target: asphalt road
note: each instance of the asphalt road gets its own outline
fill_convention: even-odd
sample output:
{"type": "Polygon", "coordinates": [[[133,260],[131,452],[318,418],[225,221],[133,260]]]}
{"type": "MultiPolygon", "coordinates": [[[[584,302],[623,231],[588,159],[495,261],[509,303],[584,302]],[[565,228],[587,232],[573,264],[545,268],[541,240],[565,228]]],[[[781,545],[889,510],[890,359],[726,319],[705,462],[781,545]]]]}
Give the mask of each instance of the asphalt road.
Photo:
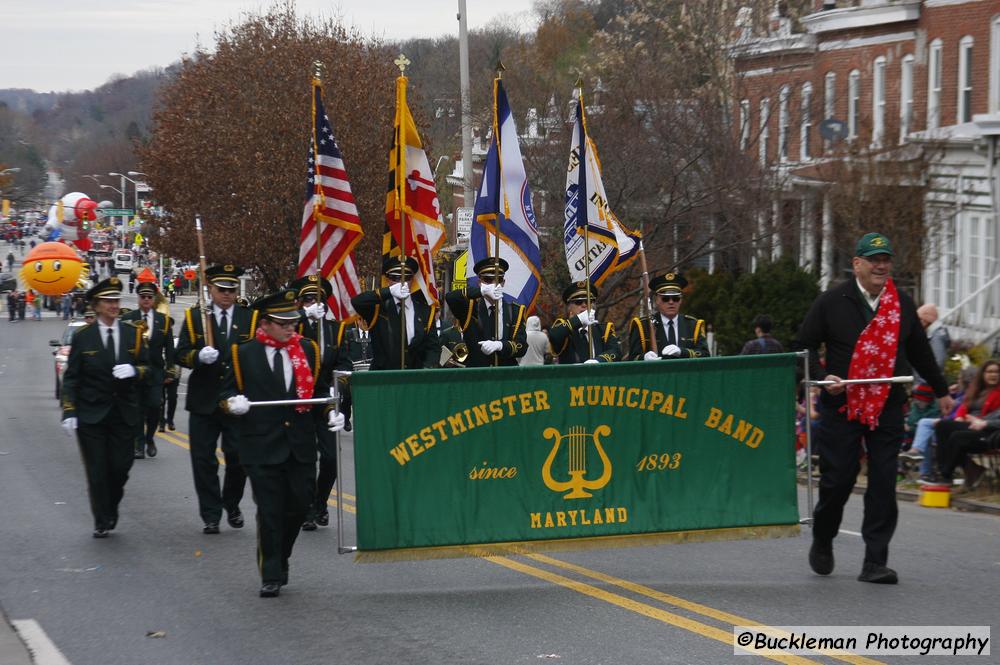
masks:
{"type": "MultiPolygon", "coordinates": [[[[52,383],[52,356],[46,341],[62,332],[64,322],[50,317],[40,322],[0,323],[0,557],[0,606],[15,623],[33,620],[72,665],[222,665],[342,663],[557,663],[605,664],[773,662],[759,656],[733,656],[732,629],[736,624],[881,626],[986,625],[996,621],[1000,583],[1000,519],[994,516],[930,509],[904,502],[890,560],[903,581],[893,588],[856,582],[864,549],[859,536],[861,496],[852,497],[836,548],[838,568],[828,579],[813,575],[807,566],[808,526],[799,537],[769,540],[696,543],[525,556],[371,564],[356,564],[350,555],[338,555],[333,527],[301,535],[291,562],[291,582],[277,599],[258,599],[253,520],[242,531],[224,527],[220,536],[202,535],[186,446],[187,414],[179,410],[178,432],[159,437],[160,455],[134,464],[117,529],[108,540],[93,540],[83,472],[75,442],[63,433],[52,383]]],[[[938,657],[849,658],[812,655],[788,657],[780,662],[941,662],[938,657]]],[[[353,544],[353,495],[345,502],[346,540],[353,544]]],[[[344,437],[348,456],[344,492],[354,495],[349,435],[344,437]]],[[[998,655],[947,662],[1000,662],[998,655]]],[[[248,490],[242,506],[250,518],[254,509],[248,490]]]]}

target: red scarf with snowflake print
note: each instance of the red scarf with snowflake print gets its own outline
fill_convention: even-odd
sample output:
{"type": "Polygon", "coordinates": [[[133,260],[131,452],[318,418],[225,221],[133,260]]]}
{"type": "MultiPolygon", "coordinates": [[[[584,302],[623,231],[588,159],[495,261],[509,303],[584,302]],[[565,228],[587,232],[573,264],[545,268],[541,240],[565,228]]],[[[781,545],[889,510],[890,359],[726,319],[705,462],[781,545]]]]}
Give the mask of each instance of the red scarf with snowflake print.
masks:
{"type": "MultiPolygon", "coordinates": [[[[855,346],[849,369],[848,379],[889,378],[893,376],[899,340],[899,332],[901,315],[898,293],[893,281],[890,277],[881,295],[877,313],[862,332],[855,346]]],[[[875,430],[891,388],[891,383],[870,383],[847,385],[847,420],[857,420],[875,430]]]]}
{"type": "MultiPolygon", "coordinates": [[[[302,337],[297,333],[293,333],[286,342],[281,342],[266,334],[261,327],[256,330],[256,340],[265,345],[278,349],[287,349],[292,365],[296,394],[299,399],[312,399],[314,391],[314,380],[312,371],[299,341],[302,337]]],[[[312,409],[310,405],[295,406],[297,412],[304,413],[312,409]]]]}

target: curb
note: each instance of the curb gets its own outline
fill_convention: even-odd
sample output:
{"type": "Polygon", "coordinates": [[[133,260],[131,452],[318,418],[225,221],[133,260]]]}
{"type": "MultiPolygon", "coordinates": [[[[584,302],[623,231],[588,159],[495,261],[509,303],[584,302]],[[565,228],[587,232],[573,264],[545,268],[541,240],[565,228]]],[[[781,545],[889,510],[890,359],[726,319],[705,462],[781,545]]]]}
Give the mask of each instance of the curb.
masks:
{"type": "MultiPolygon", "coordinates": [[[[953,495],[950,500],[950,508],[966,512],[978,512],[995,515],[1000,515],[1000,503],[994,503],[953,495]]],[[[898,501],[918,502],[920,494],[919,490],[903,489],[897,489],[896,496],[898,501]]],[[[864,494],[866,487],[855,485],[852,491],[853,494],[864,494]]],[[[806,478],[799,476],[797,480],[799,485],[807,487],[806,478]]],[[[818,477],[814,479],[818,487],[818,477]]]]}
{"type": "Polygon", "coordinates": [[[0,663],[7,665],[32,665],[34,661],[28,649],[10,622],[5,612],[0,607],[0,663]]]}

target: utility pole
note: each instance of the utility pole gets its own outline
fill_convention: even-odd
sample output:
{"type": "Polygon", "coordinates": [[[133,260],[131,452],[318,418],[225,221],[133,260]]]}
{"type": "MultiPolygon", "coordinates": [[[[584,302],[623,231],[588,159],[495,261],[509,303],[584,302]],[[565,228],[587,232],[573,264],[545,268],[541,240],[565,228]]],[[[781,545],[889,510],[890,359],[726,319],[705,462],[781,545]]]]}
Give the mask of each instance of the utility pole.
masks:
{"type": "Polygon", "coordinates": [[[463,179],[463,207],[474,207],[472,146],[471,106],[469,72],[469,59],[466,0],[458,0],[458,8],[460,60],[461,112],[463,179]]]}

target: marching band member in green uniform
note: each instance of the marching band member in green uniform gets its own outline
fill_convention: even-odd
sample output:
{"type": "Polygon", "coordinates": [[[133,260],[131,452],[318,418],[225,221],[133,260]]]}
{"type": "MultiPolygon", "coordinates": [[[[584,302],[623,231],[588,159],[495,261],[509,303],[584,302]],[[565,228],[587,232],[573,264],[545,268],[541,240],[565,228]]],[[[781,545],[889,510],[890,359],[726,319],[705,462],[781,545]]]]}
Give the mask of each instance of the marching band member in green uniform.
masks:
{"type": "Polygon", "coordinates": [[[647,322],[635,316],[630,322],[630,359],[652,360],[680,358],[701,358],[710,356],[707,344],[705,321],[689,315],[681,315],[682,290],[689,284],[681,273],[668,273],[650,280],[650,290],[653,295],[656,309],[652,316],[656,339],[651,341],[647,322]]]}
{"type": "Polygon", "coordinates": [[[62,387],[62,425],[68,435],[76,434],[85,468],[91,508],[94,520],[94,538],[106,538],[118,522],[119,506],[133,461],[133,440],[140,419],[139,386],[149,372],[148,350],[139,327],[118,319],[122,283],[116,276],[97,283],[85,294],[96,314],[96,321],[82,328],[73,336],[62,387]]]}
{"type": "Polygon", "coordinates": [[[322,353],[317,343],[294,332],[301,316],[295,290],[285,289],[255,301],[254,308],[261,316],[261,322],[253,340],[241,345],[232,344],[219,407],[238,418],[240,460],[248,473],[257,507],[257,558],[262,581],[259,596],[278,597],[281,586],[288,584],[289,560],[296,538],[314,498],[317,451],[316,427],[323,422],[335,432],[343,427],[344,418],[330,405],[270,406],[250,409],[250,401],[309,399],[329,395],[329,386],[322,370],[322,353]]]}
{"type": "Polygon", "coordinates": [[[154,438],[160,420],[162,403],[164,396],[164,382],[168,371],[174,373],[174,350],[173,321],[169,315],[156,310],[154,306],[155,300],[159,292],[155,282],[140,282],[135,289],[140,307],[121,316],[122,320],[140,324],[149,349],[150,363],[150,371],[140,395],[141,422],[135,441],[134,458],[156,457],[157,451],[154,438]]]}
{"type": "Polygon", "coordinates": [[[246,484],[246,475],[240,463],[237,442],[237,421],[218,407],[222,382],[229,365],[231,346],[251,339],[257,326],[257,314],[235,303],[239,277],[244,272],[243,268],[232,265],[216,265],[205,270],[212,302],[208,304],[215,346],[206,345],[201,307],[197,306],[187,309],[183,328],[179,336],[176,354],[177,363],[192,370],[188,382],[185,408],[189,411],[189,438],[194,482],[205,534],[218,534],[223,508],[227,513],[227,521],[232,528],[242,528],[245,520],[239,507],[246,484]],[[221,491],[219,485],[216,449],[220,434],[226,466],[221,491]]]}
{"type": "Polygon", "coordinates": [[[410,283],[419,268],[415,258],[409,257],[402,263],[398,257],[387,257],[383,262],[382,273],[391,284],[387,287],[363,292],[352,298],[352,303],[364,326],[370,333],[373,355],[370,370],[426,369],[439,367],[440,343],[435,324],[436,306],[428,304],[422,293],[410,294],[410,283]],[[401,310],[405,313],[407,341],[404,364],[401,360],[401,310]]]}
{"type": "MultiPolygon", "coordinates": [[[[298,304],[303,313],[296,332],[322,346],[322,372],[327,385],[334,385],[334,371],[351,371],[353,366],[348,353],[345,323],[331,319],[326,319],[326,300],[332,292],[332,284],[327,280],[314,274],[294,280],[288,287],[296,292],[298,304]]],[[[337,478],[336,439],[324,423],[318,423],[316,429],[319,457],[318,474],[316,478],[316,496],[302,526],[302,530],[311,531],[329,524],[327,501],[337,478]]],[[[341,413],[345,414],[344,399],[349,392],[349,385],[346,375],[336,379],[341,401],[341,413]]]]}
{"type": "MultiPolygon", "coordinates": [[[[567,306],[568,318],[559,318],[552,325],[549,331],[549,342],[554,354],[558,356],[560,364],[615,362],[621,358],[620,344],[612,322],[601,323],[597,321],[594,309],[587,311],[587,283],[582,281],[572,283],[564,289],[562,296],[567,306]],[[593,336],[593,356],[592,358],[588,334],[593,336]]],[[[591,305],[595,307],[599,292],[596,286],[590,285],[591,305]]]]}
{"type": "Polygon", "coordinates": [[[454,290],[445,295],[445,299],[453,315],[460,325],[468,351],[466,367],[517,366],[519,360],[527,351],[525,306],[513,302],[505,303],[503,299],[504,276],[510,265],[503,259],[498,257],[487,257],[474,264],[474,271],[481,285],[454,290]],[[501,335],[497,335],[497,314],[500,318],[499,328],[501,335]]]}

